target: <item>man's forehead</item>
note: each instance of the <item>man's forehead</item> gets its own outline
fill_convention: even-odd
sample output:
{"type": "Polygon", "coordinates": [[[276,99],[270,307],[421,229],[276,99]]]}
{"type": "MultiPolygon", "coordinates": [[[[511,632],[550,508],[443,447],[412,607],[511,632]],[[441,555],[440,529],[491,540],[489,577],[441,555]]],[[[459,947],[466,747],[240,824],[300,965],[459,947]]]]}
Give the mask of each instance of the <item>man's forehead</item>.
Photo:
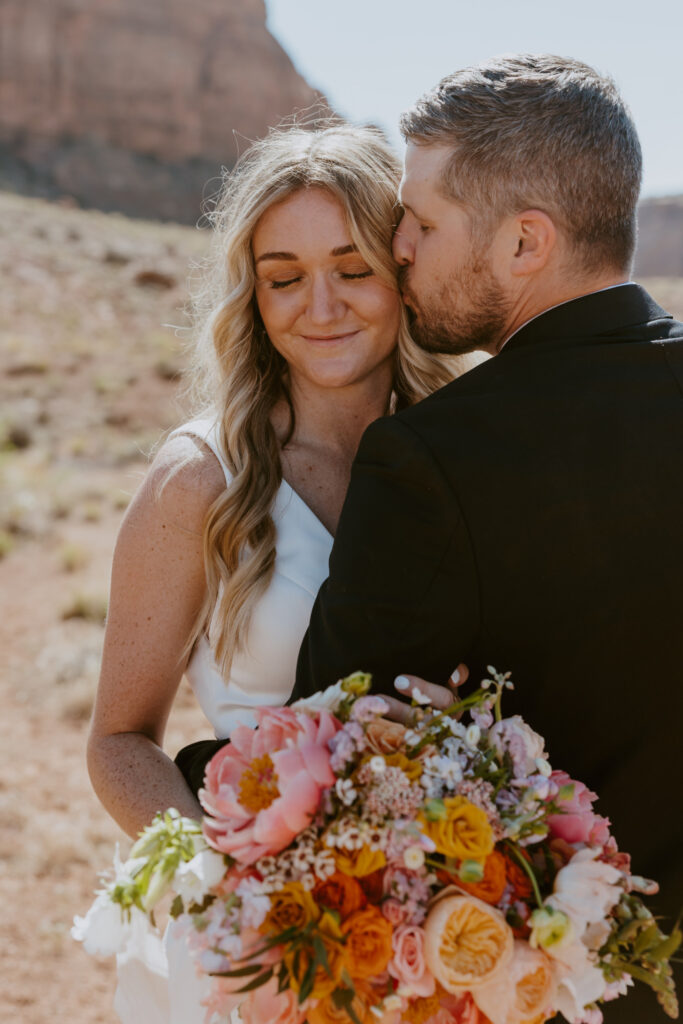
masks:
{"type": "Polygon", "coordinates": [[[400,200],[410,203],[411,197],[439,192],[445,163],[452,154],[451,148],[443,145],[436,145],[408,142],[406,149],[403,174],[399,189],[400,200]]]}

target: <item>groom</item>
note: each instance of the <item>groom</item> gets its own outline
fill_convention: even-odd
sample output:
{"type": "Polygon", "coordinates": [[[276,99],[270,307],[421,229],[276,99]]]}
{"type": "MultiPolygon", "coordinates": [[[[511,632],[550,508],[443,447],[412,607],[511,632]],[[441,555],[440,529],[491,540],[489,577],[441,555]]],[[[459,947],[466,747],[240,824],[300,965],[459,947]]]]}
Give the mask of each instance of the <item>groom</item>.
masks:
{"type": "MultiPolygon", "coordinates": [[[[683,778],[680,734],[683,721],[683,328],[629,279],[641,172],[640,146],[632,120],[612,82],[577,61],[544,55],[498,58],[451,75],[419,100],[400,120],[407,148],[400,198],[403,214],[393,242],[414,337],[425,350],[456,353],[482,348],[496,356],[411,409],[373,423],[361,442],[330,561],[330,575],[320,592],[300,654],[294,699],[325,686],[357,669],[372,672],[376,692],[394,693],[393,678],[403,670],[442,683],[459,662],[466,662],[477,682],[488,664],[511,672],[517,689],[506,699],[505,714],[521,713],[546,739],[551,762],[595,789],[622,848],[632,853],[634,871],[659,879],[662,891],[653,906],[669,926],[683,904],[683,778]]],[[[622,1022],[655,1020],[659,1011],[650,992],[616,1003],[607,1018],[622,1022]]]]}

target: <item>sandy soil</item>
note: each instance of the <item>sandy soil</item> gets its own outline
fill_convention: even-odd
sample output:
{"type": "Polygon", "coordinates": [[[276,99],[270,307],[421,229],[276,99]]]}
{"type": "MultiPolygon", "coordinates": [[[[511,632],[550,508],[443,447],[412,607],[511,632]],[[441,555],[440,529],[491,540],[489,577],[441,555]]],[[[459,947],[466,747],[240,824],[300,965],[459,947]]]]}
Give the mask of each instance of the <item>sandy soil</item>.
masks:
{"type": "MultiPolygon", "coordinates": [[[[202,232],[80,211],[0,193],[0,563],[0,1011],[0,1024],[113,1024],[114,965],[88,957],[69,935],[72,917],[87,910],[99,873],[110,864],[115,842],[128,842],[91,793],[84,762],[85,737],[98,674],[111,556],[118,522],[145,469],[146,455],[165,430],[184,417],[178,398],[184,362],[177,332],[164,324],[182,325],[188,264],[202,253],[207,241],[202,232]]],[[[169,753],[207,732],[189,688],[182,688],[166,737],[169,753]]],[[[661,280],[648,283],[656,297],[680,316],[683,312],[683,281],[661,280]]]]}

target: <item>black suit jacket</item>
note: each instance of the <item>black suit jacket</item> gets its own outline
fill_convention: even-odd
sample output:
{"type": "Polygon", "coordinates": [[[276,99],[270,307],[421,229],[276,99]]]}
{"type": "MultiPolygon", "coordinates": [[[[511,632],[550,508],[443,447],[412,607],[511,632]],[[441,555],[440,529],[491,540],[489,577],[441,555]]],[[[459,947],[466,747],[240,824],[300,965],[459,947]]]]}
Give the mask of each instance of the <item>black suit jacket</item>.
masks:
{"type": "MultiPolygon", "coordinates": [[[[680,736],[683,706],[683,329],[637,285],[625,285],[581,297],[545,312],[519,330],[497,355],[416,406],[370,425],[360,445],[330,561],[330,576],[321,589],[300,654],[294,700],[359,669],[373,673],[374,691],[394,693],[393,678],[402,671],[443,683],[461,660],[479,680],[488,664],[511,671],[516,690],[505,697],[504,714],[521,713],[546,739],[551,762],[599,792],[597,810],[610,817],[619,846],[632,853],[636,872],[659,879],[662,893],[653,903],[670,925],[683,903],[683,778],[680,736]]],[[[615,1003],[610,1020],[654,1020],[658,1012],[653,995],[615,1003]]]]}

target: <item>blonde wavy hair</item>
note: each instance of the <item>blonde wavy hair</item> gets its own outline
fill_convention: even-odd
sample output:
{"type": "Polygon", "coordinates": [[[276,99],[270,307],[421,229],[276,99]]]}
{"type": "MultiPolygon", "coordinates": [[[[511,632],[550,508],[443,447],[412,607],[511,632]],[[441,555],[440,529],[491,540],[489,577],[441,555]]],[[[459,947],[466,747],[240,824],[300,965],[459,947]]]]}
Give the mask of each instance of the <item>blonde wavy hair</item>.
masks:
{"type": "MultiPolygon", "coordinates": [[[[400,163],[377,129],[337,124],[317,131],[297,127],[275,130],[249,147],[225,180],[214,209],[208,216],[214,230],[211,255],[200,268],[193,303],[196,327],[191,386],[195,407],[216,417],[220,447],[232,474],[232,482],[208,510],[203,539],[207,585],[206,596],[187,644],[187,653],[202,634],[207,633],[218,664],[226,679],[236,651],[244,649],[253,608],[270,583],[276,559],[276,529],[270,512],[282,480],[280,445],[270,418],[275,405],[285,400],[290,410],[290,429],[282,447],[291,439],[295,423],[286,362],[269,341],[256,304],[252,237],[257,223],[268,208],[300,190],[313,187],[326,189],[342,206],[353,243],[377,276],[397,291],[396,268],[391,253],[398,185],[401,173],[400,163]]],[[[426,353],[411,339],[403,312],[397,342],[391,411],[413,404],[453,379],[463,368],[462,360],[426,353]]]]}

